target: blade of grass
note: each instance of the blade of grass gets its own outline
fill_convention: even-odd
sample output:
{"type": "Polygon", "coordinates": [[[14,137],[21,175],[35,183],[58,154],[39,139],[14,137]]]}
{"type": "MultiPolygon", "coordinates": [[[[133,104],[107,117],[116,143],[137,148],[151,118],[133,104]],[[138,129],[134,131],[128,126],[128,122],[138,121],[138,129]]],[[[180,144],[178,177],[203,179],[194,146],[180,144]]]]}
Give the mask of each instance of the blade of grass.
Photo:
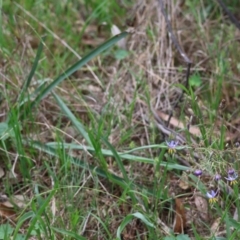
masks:
{"type": "MultiPolygon", "coordinates": [[[[117,153],[117,152],[113,146],[103,137],[101,138],[104,143],[106,144],[111,151],[112,152],[115,159],[118,165],[119,169],[120,169],[124,179],[128,185],[129,189],[131,187],[132,183],[129,179],[123,164],[121,159],[117,153]]],[[[138,203],[137,202],[137,200],[134,193],[131,191],[128,192],[134,204],[138,203]]],[[[132,190],[134,190],[133,188],[132,190]]]]}
{"type": "MultiPolygon", "coordinates": [[[[126,160],[142,162],[142,163],[155,164],[155,160],[150,158],[142,157],[125,153],[117,152],[117,153],[121,159],[126,159],[126,160]]],[[[72,144],[64,143],[63,145],[65,149],[73,150],[72,149],[94,152],[96,150],[92,147],[90,147],[88,146],[75,144],[71,143],[72,144]]],[[[189,170],[189,167],[173,163],[169,163],[162,161],[160,162],[160,166],[165,167],[169,170],[171,169],[182,170],[189,170]]],[[[137,148],[130,150],[132,151],[149,148],[161,148],[161,145],[151,145],[149,146],[144,146],[141,148],[137,148]]],[[[112,157],[114,156],[111,150],[103,149],[102,150],[103,155],[112,157]]],[[[54,142],[50,142],[45,145],[47,146],[55,148],[54,149],[58,147],[59,145],[58,143],[54,142]]]]}
{"type": "Polygon", "coordinates": [[[73,232],[62,229],[57,228],[53,227],[51,227],[52,230],[61,234],[64,236],[67,236],[65,235],[72,237],[77,240],[88,240],[84,237],[80,236],[73,232]]]}
{"type": "Polygon", "coordinates": [[[42,219],[42,215],[44,212],[47,206],[51,200],[54,195],[56,191],[57,190],[53,189],[46,199],[44,201],[38,210],[35,215],[32,219],[28,228],[27,234],[26,235],[26,239],[28,239],[30,237],[31,233],[33,230],[37,221],[42,219]]]}
{"type": "Polygon", "coordinates": [[[102,133],[97,134],[93,133],[94,132],[89,131],[89,137],[91,140],[94,150],[94,155],[96,156],[96,160],[103,171],[105,171],[106,175],[106,179],[107,177],[111,182],[111,175],[109,171],[108,170],[108,165],[106,159],[102,153],[101,138],[100,140],[101,134],[102,133]]]}
{"type": "Polygon", "coordinates": [[[18,97],[18,101],[21,102],[23,100],[25,92],[28,88],[30,84],[36,70],[38,65],[39,59],[40,61],[41,54],[43,50],[44,43],[43,42],[45,41],[46,37],[45,35],[44,38],[43,36],[38,47],[36,56],[33,64],[29,75],[27,81],[25,81],[22,87],[18,97]]]}
{"type": "Polygon", "coordinates": [[[13,239],[16,239],[16,237],[19,231],[22,226],[28,219],[32,219],[35,215],[36,214],[32,211],[31,211],[24,213],[18,220],[17,224],[16,224],[14,232],[13,239]]]}
{"type": "Polygon", "coordinates": [[[98,222],[101,223],[102,226],[106,232],[108,236],[108,239],[113,239],[113,238],[105,223],[102,221],[100,217],[92,213],[91,214],[92,216],[97,219],[98,222]]]}
{"type": "Polygon", "coordinates": [[[125,217],[121,223],[117,230],[117,239],[120,240],[121,240],[121,234],[125,227],[131,222],[133,218],[137,218],[139,219],[148,226],[154,228],[156,227],[141,213],[139,212],[135,212],[137,213],[130,214],[125,217]]]}
{"type": "Polygon", "coordinates": [[[56,93],[52,92],[52,93],[54,97],[61,109],[67,116],[70,119],[73,124],[82,135],[90,146],[92,146],[92,143],[85,128],[82,123],[78,120],[77,119],[67,106],[56,93]]]}
{"type": "Polygon", "coordinates": [[[96,56],[98,55],[105,50],[109,48],[119,41],[120,40],[128,35],[128,32],[123,32],[113,37],[95,49],[78,61],[55,79],[52,83],[47,86],[35,99],[32,103],[30,107],[30,111],[31,110],[47,95],[59,84],[70,76],[80,68],[83,66],[96,56]]]}

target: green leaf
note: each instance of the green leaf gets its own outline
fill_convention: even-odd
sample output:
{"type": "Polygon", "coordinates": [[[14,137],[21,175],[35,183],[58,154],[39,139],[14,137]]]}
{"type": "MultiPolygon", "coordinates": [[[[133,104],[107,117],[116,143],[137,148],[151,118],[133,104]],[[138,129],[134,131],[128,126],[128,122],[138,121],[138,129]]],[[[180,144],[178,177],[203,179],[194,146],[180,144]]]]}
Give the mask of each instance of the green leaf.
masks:
{"type": "Polygon", "coordinates": [[[25,240],[26,238],[26,236],[22,234],[17,234],[15,240],[25,240]]]}
{"type": "Polygon", "coordinates": [[[61,234],[65,237],[68,236],[72,237],[77,240],[88,240],[84,237],[80,236],[77,234],[73,232],[62,229],[57,228],[53,227],[50,228],[52,229],[56,232],[60,233],[61,234]]]}
{"type": "Polygon", "coordinates": [[[12,228],[10,224],[6,223],[8,224],[4,224],[0,225],[0,239],[6,239],[7,235],[9,238],[9,235],[11,235],[14,229],[12,228]]]}
{"type": "Polygon", "coordinates": [[[154,228],[155,228],[154,224],[151,223],[142,213],[138,212],[135,213],[131,214],[130,214],[125,217],[121,223],[117,230],[117,238],[120,239],[121,239],[121,234],[124,229],[128,223],[129,224],[132,220],[133,218],[137,218],[139,219],[148,226],[154,228]]]}
{"type": "Polygon", "coordinates": [[[10,137],[14,137],[15,136],[12,128],[9,128],[8,124],[7,122],[3,122],[1,123],[0,124],[0,140],[5,140],[10,137]]]}
{"type": "Polygon", "coordinates": [[[41,40],[40,44],[39,44],[37,52],[33,65],[27,80],[24,83],[19,95],[18,100],[21,102],[27,89],[29,86],[33,77],[38,65],[38,63],[40,59],[41,54],[43,50],[43,45],[44,47],[43,42],[44,42],[46,37],[43,37],[41,40]]]}
{"type": "MultiPolygon", "coordinates": [[[[15,239],[17,237],[18,233],[18,232],[21,227],[25,222],[26,221],[33,218],[35,215],[35,213],[31,211],[30,212],[24,213],[19,219],[16,226],[15,227],[13,239],[15,239]]],[[[32,233],[31,234],[32,236],[32,233]]]]}
{"type": "Polygon", "coordinates": [[[0,136],[2,136],[8,129],[8,124],[5,122],[1,122],[0,125],[0,136]]]}
{"type": "Polygon", "coordinates": [[[191,240],[188,235],[182,234],[181,234],[177,236],[176,240],[191,240]]]}
{"type": "Polygon", "coordinates": [[[176,237],[172,236],[166,236],[166,238],[165,236],[163,240],[176,240],[176,237]]]}
{"type": "Polygon", "coordinates": [[[240,228],[240,223],[234,219],[232,218],[227,219],[229,220],[229,223],[231,226],[232,227],[239,230],[240,228]]]}
{"type": "Polygon", "coordinates": [[[195,74],[191,76],[189,80],[189,82],[190,86],[195,87],[199,87],[202,83],[201,77],[197,74],[195,74]]]}
{"type": "Polygon", "coordinates": [[[127,57],[128,55],[129,57],[129,52],[123,49],[117,49],[114,54],[114,55],[117,60],[121,60],[127,57]]]}

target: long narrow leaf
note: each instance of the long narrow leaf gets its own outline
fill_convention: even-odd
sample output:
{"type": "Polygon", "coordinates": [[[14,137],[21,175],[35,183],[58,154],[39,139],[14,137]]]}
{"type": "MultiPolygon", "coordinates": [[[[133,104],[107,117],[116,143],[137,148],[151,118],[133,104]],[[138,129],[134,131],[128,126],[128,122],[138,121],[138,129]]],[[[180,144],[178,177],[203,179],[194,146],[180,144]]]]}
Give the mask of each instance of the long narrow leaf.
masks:
{"type": "MultiPolygon", "coordinates": [[[[118,165],[119,169],[120,169],[125,181],[126,181],[126,184],[127,182],[130,188],[131,185],[131,181],[129,179],[123,164],[121,159],[117,153],[115,149],[106,139],[102,137],[103,142],[106,144],[113,154],[114,157],[118,165]]],[[[138,203],[137,202],[136,198],[133,192],[129,192],[129,194],[131,197],[134,204],[138,203]]],[[[133,190],[132,188],[131,190],[133,190]]]]}
{"type": "Polygon", "coordinates": [[[18,220],[17,224],[16,224],[14,232],[13,239],[17,239],[16,238],[19,232],[19,230],[26,221],[35,217],[35,213],[33,211],[29,211],[29,212],[24,213],[18,220]]]}
{"type": "MultiPolygon", "coordinates": [[[[125,159],[127,160],[140,162],[144,163],[153,164],[155,163],[154,159],[143,157],[135,155],[118,152],[117,153],[121,159],[125,159]]],[[[74,149],[87,151],[94,152],[95,150],[93,147],[80,145],[71,143],[72,144],[64,143],[63,146],[65,149],[69,149],[73,150],[74,149]]],[[[189,167],[173,163],[169,163],[162,161],[160,162],[160,166],[165,167],[169,170],[172,169],[181,170],[185,170],[183,171],[189,170],[189,167]]],[[[106,156],[110,156],[112,157],[114,156],[111,150],[103,149],[102,150],[102,154],[106,156]]],[[[53,148],[54,149],[59,146],[59,144],[55,142],[50,142],[46,144],[46,145],[53,148]]],[[[150,145],[152,146],[148,146],[148,148],[161,148],[161,145],[150,145]]],[[[133,151],[136,149],[133,149],[131,150],[133,151]]],[[[135,148],[138,149],[140,148],[135,148]]]]}
{"type": "Polygon", "coordinates": [[[154,224],[151,223],[142,213],[138,212],[135,213],[131,214],[130,214],[125,217],[121,223],[117,230],[117,239],[120,240],[121,240],[121,234],[124,229],[132,220],[132,219],[137,218],[139,219],[148,226],[154,228],[155,228],[154,224]]]}
{"type": "Polygon", "coordinates": [[[105,50],[109,48],[119,41],[120,40],[128,35],[128,33],[127,32],[123,32],[113,37],[92,51],[72,66],[59,76],[41,92],[32,103],[31,105],[31,109],[37,104],[47,95],[58,85],[64,80],[70,76],[80,68],[83,66],[96,56],[105,50]]]}
{"type": "Polygon", "coordinates": [[[63,235],[61,236],[69,236],[74,238],[72,239],[81,240],[88,240],[84,237],[80,236],[77,234],[71,231],[66,230],[54,227],[51,227],[51,229],[61,234],[63,235]]]}
{"type": "Polygon", "coordinates": [[[46,38],[46,36],[44,36],[41,40],[37,50],[37,53],[35,58],[30,72],[27,80],[25,84],[25,89],[23,89],[23,90],[27,89],[30,85],[32,79],[34,75],[38,65],[44,45],[44,42],[46,38]]]}
{"type": "Polygon", "coordinates": [[[28,239],[35,226],[36,222],[41,219],[42,219],[42,215],[44,211],[45,211],[47,206],[51,200],[54,195],[56,191],[55,189],[53,190],[52,190],[50,194],[48,196],[44,201],[43,203],[38,210],[35,215],[32,219],[32,220],[28,228],[28,230],[26,234],[26,239],[28,239]]]}
{"type": "Polygon", "coordinates": [[[41,56],[41,52],[42,54],[44,44],[42,43],[44,42],[46,37],[44,36],[41,40],[40,44],[39,44],[36,56],[33,64],[29,75],[27,80],[23,85],[23,86],[19,95],[19,101],[22,101],[23,97],[25,93],[25,92],[29,86],[36,70],[38,65],[39,60],[41,56]]]}
{"type": "Polygon", "coordinates": [[[61,109],[67,116],[71,121],[77,129],[82,135],[88,143],[91,147],[92,145],[92,143],[85,128],[82,123],[78,120],[76,118],[69,108],[67,106],[61,99],[58,95],[53,92],[54,93],[52,93],[61,109]]]}
{"type": "Polygon", "coordinates": [[[24,103],[28,102],[30,98],[27,94],[26,96],[25,94],[29,86],[37,68],[43,49],[44,44],[42,43],[44,42],[46,37],[43,37],[38,47],[37,53],[33,64],[29,75],[27,79],[24,83],[18,96],[18,98],[17,100],[20,106],[21,107],[19,111],[20,113],[20,118],[21,120],[24,115],[25,117],[31,112],[29,108],[30,104],[24,105],[24,103]],[[25,96],[25,100],[24,98],[25,96]]]}

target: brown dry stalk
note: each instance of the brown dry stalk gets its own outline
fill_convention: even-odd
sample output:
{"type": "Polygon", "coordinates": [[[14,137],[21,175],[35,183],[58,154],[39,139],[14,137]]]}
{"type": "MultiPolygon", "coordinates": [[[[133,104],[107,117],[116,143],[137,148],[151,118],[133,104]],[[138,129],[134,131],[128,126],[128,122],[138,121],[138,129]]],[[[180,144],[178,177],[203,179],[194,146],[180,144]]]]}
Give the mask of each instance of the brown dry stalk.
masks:
{"type": "Polygon", "coordinates": [[[175,215],[173,227],[174,231],[174,233],[183,233],[186,226],[186,218],[185,209],[183,204],[180,198],[176,198],[175,201],[175,215]]]}

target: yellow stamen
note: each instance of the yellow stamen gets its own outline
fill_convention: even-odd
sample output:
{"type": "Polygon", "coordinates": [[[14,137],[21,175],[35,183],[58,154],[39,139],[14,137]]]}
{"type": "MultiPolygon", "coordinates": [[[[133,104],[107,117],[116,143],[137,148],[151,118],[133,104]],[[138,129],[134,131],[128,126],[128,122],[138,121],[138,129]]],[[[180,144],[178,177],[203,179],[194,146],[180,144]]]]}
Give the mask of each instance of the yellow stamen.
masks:
{"type": "Polygon", "coordinates": [[[216,198],[210,198],[209,201],[210,204],[213,204],[217,202],[219,200],[216,198]]]}
{"type": "Polygon", "coordinates": [[[168,149],[169,154],[173,154],[177,151],[175,149],[171,148],[168,149]]]}
{"type": "Polygon", "coordinates": [[[234,185],[238,183],[237,182],[236,180],[232,180],[230,183],[230,185],[234,185]]]}

